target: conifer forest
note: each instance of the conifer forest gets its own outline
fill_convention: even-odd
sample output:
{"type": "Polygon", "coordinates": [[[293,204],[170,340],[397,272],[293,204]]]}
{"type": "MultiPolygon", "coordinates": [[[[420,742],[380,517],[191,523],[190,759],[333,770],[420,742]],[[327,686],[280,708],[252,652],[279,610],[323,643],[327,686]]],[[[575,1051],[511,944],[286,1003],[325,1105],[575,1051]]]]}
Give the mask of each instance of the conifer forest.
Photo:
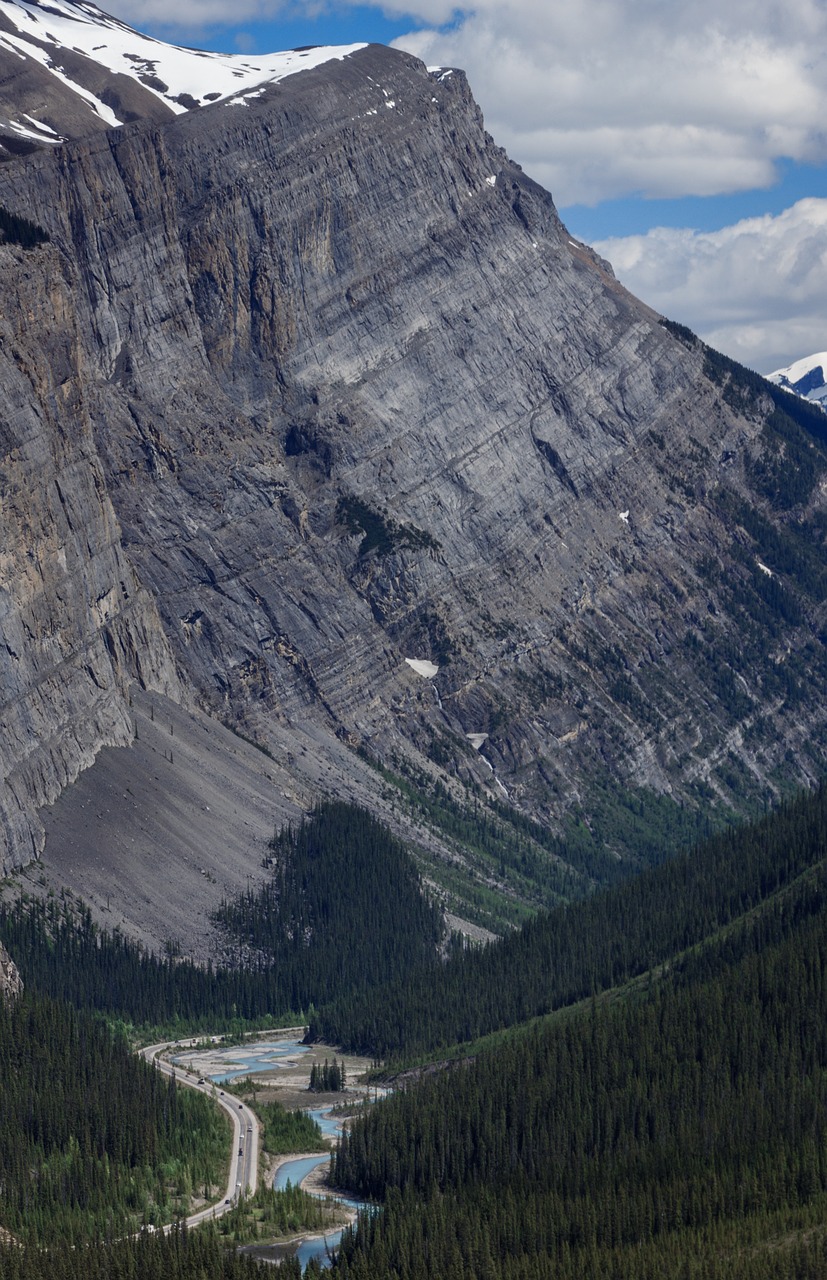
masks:
{"type": "MultiPolygon", "coordinates": [[[[227,993],[270,973],[294,945],[297,919],[309,936],[341,886],[322,852],[362,850],[368,892],[326,930],[314,987],[255,1006],[255,1014],[297,1013],[318,1002],[307,1036],[374,1051],[392,1091],[350,1120],[331,1158],[331,1182],[370,1204],[336,1250],[332,1277],[560,1277],[816,1277],[824,1274],[827,1235],[827,791],[820,788],[598,894],[537,915],[501,942],[434,955],[436,922],[405,852],[372,818],[339,805],[319,811],[281,838],[280,891],[247,896],[222,910],[222,924],[245,957],[209,977],[190,963],[158,958],[99,930],[72,905],[22,903],[2,915],[2,937],[19,962],[26,994],[1,1011],[4,1227],[16,1241],[2,1252],[2,1276],[42,1275],[73,1276],[79,1242],[95,1240],[94,1258],[111,1275],[240,1276],[254,1273],[257,1263],[230,1250],[217,1230],[148,1235],[146,1229],[191,1188],[216,1182],[225,1135],[209,1101],[160,1076],[130,1052],[125,1028],[238,1024],[227,993]],[[380,896],[369,891],[388,852],[399,864],[399,893],[411,894],[410,934],[382,925],[380,896]],[[359,921],[386,941],[384,973],[356,977],[359,921]]],[[[319,1140],[276,1109],[266,1122],[285,1149],[319,1140]]],[[[313,1068],[309,1088],[334,1092],[348,1081],[335,1056],[313,1068]]]]}

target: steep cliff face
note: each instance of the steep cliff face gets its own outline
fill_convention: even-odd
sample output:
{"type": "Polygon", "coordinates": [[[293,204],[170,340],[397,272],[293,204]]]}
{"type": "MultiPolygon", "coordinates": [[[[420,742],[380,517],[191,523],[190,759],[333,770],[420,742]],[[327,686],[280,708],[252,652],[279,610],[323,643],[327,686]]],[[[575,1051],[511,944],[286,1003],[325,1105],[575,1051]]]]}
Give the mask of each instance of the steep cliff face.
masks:
{"type": "Polygon", "coordinates": [[[0,819],[5,856],[14,865],[38,854],[44,837],[35,809],[51,801],[91,763],[102,744],[125,746],[133,737],[125,693],[131,679],[147,680],[150,686],[180,692],[171,656],[152,599],[138,581],[121,545],[121,531],[107,493],[106,480],[95,446],[84,384],[83,360],[71,270],[65,256],[47,247],[32,255],[9,246],[0,249],[0,278],[4,301],[0,327],[0,382],[3,388],[2,473],[3,548],[0,563],[2,626],[2,699],[0,819]]]}
{"type": "Polygon", "coordinates": [[[0,169],[0,202],[45,226],[53,243],[30,254],[0,249],[11,305],[0,350],[7,520],[2,681],[12,692],[3,721],[5,861],[15,863],[39,847],[34,809],[85,766],[102,743],[127,743],[132,727],[123,693],[130,678],[249,726],[262,741],[313,721],[323,742],[350,741],[381,757],[425,758],[557,821],[579,805],[587,818],[608,777],[680,797],[762,795],[820,768],[822,586],[810,582],[806,548],[820,540],[822,444],[774,434],[771,402],[627,294],[600,260],[565,232],[548,197],[489,139],[461,72],[429,72],[412,57],[373,46],[235,104],[89,138],[0,169]],[[793,503],[775,497],[771,478],[783,462],[806,476],[793,503]],[[439,674],[423,678],[405,660],[431,662],[439,674]]]}

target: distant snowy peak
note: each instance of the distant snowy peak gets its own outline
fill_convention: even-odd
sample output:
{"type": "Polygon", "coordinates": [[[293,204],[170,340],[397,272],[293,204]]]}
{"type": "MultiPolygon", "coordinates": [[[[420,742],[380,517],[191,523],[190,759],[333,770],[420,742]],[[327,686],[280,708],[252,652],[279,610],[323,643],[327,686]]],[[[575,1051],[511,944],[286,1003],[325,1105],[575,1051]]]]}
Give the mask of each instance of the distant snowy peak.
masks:
{"type": "Polygon", "coordinates": [[[141,118],[160,119],[227,98],[242,103],[287,76],[351,54],[364,45],[318,47],[275,53],[259,57],[210,53],[166,44],[141,34],[84,0],[0,0],[0,144],[7,153],[20,153],[47,146],[100,129],[114,127],[141,118]]]}
{"type": "Polygon", "coordinates": [[[786,368],[775,371],[767,376],[767,380],[792,392],[818,405],[827,412],[827,377],[824,372],[827,368],[827,352],[821,352],[798,360],[786,368]]]}

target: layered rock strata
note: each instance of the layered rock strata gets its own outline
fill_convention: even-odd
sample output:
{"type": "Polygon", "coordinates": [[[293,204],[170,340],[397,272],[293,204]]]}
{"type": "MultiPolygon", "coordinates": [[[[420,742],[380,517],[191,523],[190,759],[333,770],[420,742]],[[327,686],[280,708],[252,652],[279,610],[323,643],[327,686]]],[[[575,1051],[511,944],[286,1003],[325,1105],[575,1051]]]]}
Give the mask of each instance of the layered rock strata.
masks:
{"type": "MultiPolygon", "coordinates": [[[[749,487],[768,444],[769,402],[724,397],[698,346],[676,337],[561,225],[550,198],[490,140],[462,73],[427,70],[411,56],[372,46],[338,63],[294,76],[247,101],[84,139],[0,169],[0,202],[45,227],[52,243],[34,251],[0,248],[5,308],[0,346],[4,515],[2,725],[4,865],[21,863],[43,844],[36,808],[52,799],[104,745],[126,745],[134,732],[126,692],[130,680],[267,736],[313,722],[322,756],[348,742],[386,760],[405,756],[473,782],[557,823],[606,779],[691,799],[698,785],[733,803],[723,767],[774,793],[820,768],[811,744],[823,729],[819,668],[803,656],[796,669],[806,691],[794,721],[758,667],[739,668],[740,612],[728,584],[746,582],[760,558],[732,503],[746,501],[773,529],[790,520],[749,487]],[[708,654],[721,654],[725,677],[711,670],[708,654]],[[439,668],[424,677],[406,659],[439,668]]],[[[810,597],[766,636],[767,673],[816,642],[823,607],[810,597]]],[[[812,485],[795,514],[809,520],[823,499],[812,485]]],[[[799,600],[795,570],[764,568],[799,600]]]]}

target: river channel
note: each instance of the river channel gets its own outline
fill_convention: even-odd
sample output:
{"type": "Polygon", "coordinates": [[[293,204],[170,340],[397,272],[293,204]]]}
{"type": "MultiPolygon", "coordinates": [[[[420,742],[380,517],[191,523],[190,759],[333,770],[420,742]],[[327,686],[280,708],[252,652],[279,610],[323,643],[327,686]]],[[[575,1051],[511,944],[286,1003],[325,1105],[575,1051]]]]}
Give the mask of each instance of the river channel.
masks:
{"type": "MultiPolygon", "coordinates": [[[[273,1185],[277,1190],[285,1188],[289,1181],[292,1185],[300,1184],[318,1167],[328,1162],[329,1156],[307,1156],[284,1162],[277,1170],[273,1185]]],[[[315,1237],[302,1241],[295,1250],[303,1270],[312,1257],[317,1258],[323,1267],[329,1265],[330,1252],[339,1246],[344,1228],[337,1228],[322,1237],[315,1237]]],[[[310,1109],[310,1115],[316,1120],[325,1136],[336,1136],[340,1130],[340,1124],[329,1115],[330,1108],[310,1109]]],[[[363,1203],[340,1194],[326,1193],[353,1210],[365,1207],[363,1203]]]]}
{"type": "MultiPolygon", "coordinates": [[[[280,1071],[295,1071],[303,1056],[309,1052],[309,1047],[296,1040],[276,1040],[235,1046],[185,1052],[173,1059],[181,1065],[192,1065],[205,1078],[219,1084],[260,1073],[273,1077],[280,1071]]],[[[314,1256],[324,1268],[330,1265],[330,1252],[338,1247],[344,1228],[337,1228],[322,1236],[313,1236],[296,1244],[252,1245],[243,1247],[240,1251],[275,1264],[291,1254],[297,1255],[303,1269],[314,1256]]],[[[299,1156],[283,1162],[276,1171],[273,1184],[276,1190],[284,1189],[288,1181],[294,1186],[300,1184],[319,1166],[327,1164],[329,1155],[299,1156]]],[[[330,1115],[331,1106],[308,1110],[311,1116],[317,1121],[324,1137],[335,1139],[341,1130],[341,1121],[330,1115]]],[[[362,1203],[339,1194],[325,1192],[353,1211],[363,1207],[362,1203]]]]}

